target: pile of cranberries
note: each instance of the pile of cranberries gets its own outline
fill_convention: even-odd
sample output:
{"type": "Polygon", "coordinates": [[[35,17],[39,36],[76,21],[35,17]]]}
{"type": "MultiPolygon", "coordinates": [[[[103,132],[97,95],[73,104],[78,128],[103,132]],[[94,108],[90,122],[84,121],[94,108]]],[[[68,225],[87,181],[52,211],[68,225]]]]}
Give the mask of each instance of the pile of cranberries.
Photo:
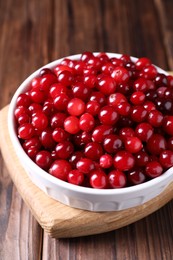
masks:
{"type": "Polygon", "coordinates": [[[24,150],[35,163],[50,174],[60,179],[76,185],[101,189],[110,188],[120,188],[140,184],[158,176],[173,165],[173,77],[159,73],[157,69],[148,58],[140,58],[135,62],[127,55],[122,55],[118,58],[109,56],[105,53],[94,54],[90,52],[83,52],[78,61],[65,58],[56,66],[52,69],[46,68],[41,69],[38,76],[31,81],[28,91],[18,96],[15,111],[15,116],[17,124],[17,134],[24,150]]]}

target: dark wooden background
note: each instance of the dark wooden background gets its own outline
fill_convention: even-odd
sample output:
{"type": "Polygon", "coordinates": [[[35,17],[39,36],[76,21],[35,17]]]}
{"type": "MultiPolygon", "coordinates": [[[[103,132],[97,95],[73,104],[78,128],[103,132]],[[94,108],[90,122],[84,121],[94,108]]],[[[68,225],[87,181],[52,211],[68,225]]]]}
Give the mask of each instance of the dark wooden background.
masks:
{"type": "MultiPolygon", "coordinates": [[[[91,51],[103,51],[123,53],[139,57],[144,56],[150,57],[155,64],[166,70],[173,70],[173,0],[44,0],[40,1],[34,0],[0,0],[0,108],[8,104],[17,87],[28,75],[41,66],[53,60],[67,55],[79,53],[86,50],[91,51]]],[[[157,212],[135,223],[121,229],[104,234],[79,238],[55,240],[49,237],[40,227],[29,211],[16,190],[9,176],[1,156],[0,159],[0,260],[36,259],[67,260],[93,260],[97,259],[106,260],[136,260],[173,260],[173,202],[169,203],[157,212]]]]}

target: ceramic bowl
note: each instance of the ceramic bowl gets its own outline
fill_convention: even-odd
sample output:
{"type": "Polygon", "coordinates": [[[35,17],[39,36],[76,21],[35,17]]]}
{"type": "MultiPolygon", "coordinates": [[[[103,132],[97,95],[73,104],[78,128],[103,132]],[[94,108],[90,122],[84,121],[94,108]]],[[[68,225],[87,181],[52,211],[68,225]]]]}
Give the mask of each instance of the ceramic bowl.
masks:
{"type": "MultiPolygon", "coordinates": [[[[26,172],[33,183],[49,196],[58,201],[71,207],[77,208],[90,211],[118,211],[138,206],[154,198],[164,191],[164,190],[173,180],[173,167],[160,176],[147,182],[134,186],[118,189],[96,189],[77,186],[58,179],[44,171],[31,160],[22,148],[16,133],[16,126],[14,116],[14,112],[18,95],[25,92],[29,88],[29,84],[32,79],[38,75],[43,66],[31,75],[19,86],[12,99],[9,107],[8,118],[8,128],[12,143],[19,159],[26,172]]],[[[46,68],[53,68],[64,59],[60,59],[45,65],[46,68]]],[[[108,53],[108,57],[120,57],[121,54],[112,53],[108,53]]],[[[67,57],[75,60],[80,58],[80,54],[67,57]]],[[[157,67],[158,72],[166,74],[168,73],[157,67]]],[[[131,57],[134,62],[138,59],[134,57],[131,57]]]]}

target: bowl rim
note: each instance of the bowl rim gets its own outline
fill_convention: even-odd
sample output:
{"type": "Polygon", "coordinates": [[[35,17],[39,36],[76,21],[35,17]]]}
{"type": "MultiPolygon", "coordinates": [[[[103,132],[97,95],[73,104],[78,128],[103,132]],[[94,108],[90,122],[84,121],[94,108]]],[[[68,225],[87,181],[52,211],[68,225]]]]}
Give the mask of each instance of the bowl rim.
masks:
{"type": "MultiPolygon", "coordinates": [[[[59,186],[66,189],[79,193],[95,195],[114,195],[129,194],[147,189],[159,184],[171,176],[173,167],[170,168],[161,175],[157,177],[146,182],[140,184],[127,187],[111,189],[96,189],[88,187],[81,186],[75,185],[59,179],[51,175],[47,172],[41,168],[34,162],[31,160],[24,150],[16,134],[15,129],[15,124],[14,111],[16,104],[16,100],[19,94],[25,92],[31,80],[38,75],[41,69],[46,68],[52,68],[60,63],[64,58],[68,58],[74,60],[79,59],[82,54],[77,54],[73,55],[67,56],[53,61],[43,66],[35,71],[22,82],[17,89],[14,94],[11,100],[9,107],[7,120],[8,122],[8,129],[12,143],[20,161],[22,155],[22,161],[24,161],[26,165],[35,170],[40,177],[45,179],[49,182],[59,186]]],[[[122,54],[117,53],[105,52],[110,58],[114,57],[119,58],[122,54]]],[[[155,65],[154,65],[160,73],[164,73],[166,75],[170,75],[166,71],[155,65]]],[[[139,58],[130,55],[132,61],[135,61],[139,58]]],[[[97,55],[101,52],[93,52],[94,55],[97,55]]]]}

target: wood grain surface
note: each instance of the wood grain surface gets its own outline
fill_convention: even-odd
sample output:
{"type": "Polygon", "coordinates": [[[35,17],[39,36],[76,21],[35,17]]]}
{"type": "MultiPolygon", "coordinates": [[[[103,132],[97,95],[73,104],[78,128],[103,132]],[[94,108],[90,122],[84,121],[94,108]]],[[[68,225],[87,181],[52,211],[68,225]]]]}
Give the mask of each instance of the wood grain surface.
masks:
{"type": "MultiPolygon", "coordinates": [[[[48,62],[70,54],[80,53],[84,50],[128,53],[134,56],[149,56],[155,64],[166,70],[173,70],[173,0],[167,0],[115,0],[44,0],[40,1],[34,0],[13,0],[0,1],[0,107],[2,108],[9,103],[11,98],[19,84],[33,71],[48,62]]],[[[52,260],[59,259],[82,260],[109,259],[113,260],[130,259],[172,260],[173,250],[173,205],[172,201],[156,212],[140,221],[120,229],[103,234],[85,237],[62,239],[53,239],[45,233],[30,212],[17,191],[11,180],[1,156],[0,161],[0,259],[7,260],[29,259],[33,260],[37,259],[52,260]]]]}

